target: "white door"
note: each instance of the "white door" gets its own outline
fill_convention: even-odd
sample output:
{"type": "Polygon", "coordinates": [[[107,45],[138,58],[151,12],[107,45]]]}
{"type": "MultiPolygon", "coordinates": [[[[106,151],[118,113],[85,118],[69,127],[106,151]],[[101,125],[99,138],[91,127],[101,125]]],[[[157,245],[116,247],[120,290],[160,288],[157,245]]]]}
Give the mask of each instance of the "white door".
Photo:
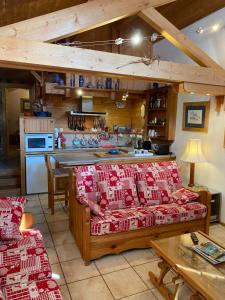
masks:
{"type": "MultiPolygon", "coordinates": [[[[47,169],[45,164],[45,160],[44,155],[27,155],[26,158],[26,190],[27,194],[47,193],[48,191],[48,186],[47,169]]],[[[51,163],[54,164],[54,160],[51,156],[51,163]]]]}

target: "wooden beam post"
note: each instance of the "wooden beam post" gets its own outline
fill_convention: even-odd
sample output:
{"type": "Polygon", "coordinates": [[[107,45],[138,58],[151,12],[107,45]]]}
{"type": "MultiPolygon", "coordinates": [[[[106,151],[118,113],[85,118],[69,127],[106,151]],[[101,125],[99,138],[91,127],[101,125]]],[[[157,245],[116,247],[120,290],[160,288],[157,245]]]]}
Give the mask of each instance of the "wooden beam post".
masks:
{"type": "MultiPolygon", "coordinates": [[[[224,105],[225,105],[225,96],[216,96],[216,112],[220,113],[219,112],[221,111],[221,107],[224,105]]],[[[224,107],[225,110],[225,106],[224,107]]]]}
{"type": "Polygon", "coordinates": [[[225,76],[221,70],[190,65],[181,64],[165,61],[154,61],[149,64],[143,63],[143,58],[99,51],[85,49],[31,41],[21,40],[13,38],[6,38],[0,37],[0,66],[2,67],[59,72],[75,72],[96,73],[118,77],[132,78],[148,80],[155,80],[163,82],[190,82],[207,84],[225,86],[225,76]]]}
{"type": "Polygon", "coordinates": [[[225,70],[212,59],[203,51],[191,40],[178,29],[163,16],[155,9],[153,7],[149,7],[139,12],[139,16],[147,22],[151,26],[156,30],[175,46],[183,52],[200,66],[209,67],[215,68],[223,70],[225,75],[225,70]]]}
{"type": "Polygon", "coordinates": [[[80,33],[101,26],[117,21],[121,19],[137,13],[141,10],[149,6],[156,7],[176,1],[174,0],[107,0],[94,0],[81,4],[40,16],[27,20],[9,25],[0,28],[0,36],[40,41],[54,41],[80,33]]]}

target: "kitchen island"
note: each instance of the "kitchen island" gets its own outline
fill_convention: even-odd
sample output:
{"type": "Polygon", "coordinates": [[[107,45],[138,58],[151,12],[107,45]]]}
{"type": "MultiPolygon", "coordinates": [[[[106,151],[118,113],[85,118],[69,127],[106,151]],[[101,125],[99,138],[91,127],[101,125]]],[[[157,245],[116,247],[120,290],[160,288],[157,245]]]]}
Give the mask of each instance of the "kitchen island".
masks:
{"type": "Polygon", "coordinates": [[[105,158],[96,156],[95,153],[97,151],[87,151],[89,152],[83,151],[74,151],[76,152],[62,153],[63,154],[59,153],[53,155],[54,158],[57,166],[64,167],[75,166],[80,165],[95,164],[103,162],[112,162],[110,163],[124,162],[128,163],[131,162],[136,163],[141,162],[162,161],[173,160],[175,159],[175,155],[160,155],[144,156],[140,157],[135,155],[135,154],[130,153],[128,156],[124,151],[124,156],[122,155],[118,156],[116,155],[112,155],[109,157],[105,158]]]}

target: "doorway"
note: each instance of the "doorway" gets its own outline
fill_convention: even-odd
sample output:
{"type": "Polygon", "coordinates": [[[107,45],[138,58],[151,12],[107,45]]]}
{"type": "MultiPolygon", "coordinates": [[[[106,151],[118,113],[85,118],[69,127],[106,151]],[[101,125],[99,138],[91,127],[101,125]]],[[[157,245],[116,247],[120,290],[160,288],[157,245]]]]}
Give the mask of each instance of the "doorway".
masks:
{"type": "Polygon", "coordinates": [[[30,89],[28,88],[5,87],[5,88],[0,89],[0,175],[5,174],[20,174],[20,153],[19,130],[19,119],[21,112],[21,99],[29,99],[30,95],[30,89]]]}

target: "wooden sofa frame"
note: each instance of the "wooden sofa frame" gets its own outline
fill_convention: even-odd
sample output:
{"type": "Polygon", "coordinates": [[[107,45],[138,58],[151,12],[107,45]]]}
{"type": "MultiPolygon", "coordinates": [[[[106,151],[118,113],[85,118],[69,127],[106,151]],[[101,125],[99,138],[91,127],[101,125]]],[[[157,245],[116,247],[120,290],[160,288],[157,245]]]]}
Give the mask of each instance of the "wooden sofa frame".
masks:
{"type": "MultiPolygon", "coordinates": [[[[69,227],[80,251],[83,259],[86,265],[90,264],[91,260],[99,258],[107,254],[117,254],[126,250],[138,248],[150,248],[150,241],[154,239],[172,236],[200,230],[207,234],[209,233],[209,228],[211,209],[211,196],[209,192],[205,191],[199,192],[198,202],[199,202],[207,206],[207,214],[204,219],[196,220],[173,224],[160,225],[156,225],[146,228],[129,231],[98,236],[91,236],[91,225],[90,221],[91,217],[91,212],[89,207],[81,203],[77,200],[74,181],[75,177],[72,170],[70,172],[70,180],[69,184],[70,188],[69,211],[69,227]]],[[[151,162],[160,161],[158,160],[151,160],[151,162]]],[[[136,163],[135,161],[129,162],[130,163],[136,163]]],[[[116,163],[111,161],[110,163],[116,163]]]]}

